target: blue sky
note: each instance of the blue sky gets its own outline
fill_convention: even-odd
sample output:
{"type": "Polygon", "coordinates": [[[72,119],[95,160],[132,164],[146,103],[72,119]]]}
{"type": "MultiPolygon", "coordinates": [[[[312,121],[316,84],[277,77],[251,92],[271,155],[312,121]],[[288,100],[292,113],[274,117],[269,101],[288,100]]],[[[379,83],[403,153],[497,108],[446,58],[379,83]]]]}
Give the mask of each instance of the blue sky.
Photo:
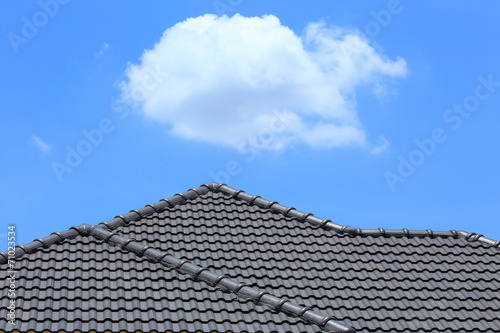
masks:
{"type": "Polygon", "coordinates": [[[5,249],[7,225],[17,225],[18,245],[82,223],[94,224],[204,183],[217,181],[340,223],[362,228],[396,228],[473,231],[500,240],[500,56],[498,2],[469,3],[418,1],[316,1],[313,5],[303,1],[276,2],[239,0],[201,1],[45,1],[35,2],[4,1],[0,6],[1,94],[0,102],[1,152],[0,203],[3,215],[0,245],[5,249]]]}

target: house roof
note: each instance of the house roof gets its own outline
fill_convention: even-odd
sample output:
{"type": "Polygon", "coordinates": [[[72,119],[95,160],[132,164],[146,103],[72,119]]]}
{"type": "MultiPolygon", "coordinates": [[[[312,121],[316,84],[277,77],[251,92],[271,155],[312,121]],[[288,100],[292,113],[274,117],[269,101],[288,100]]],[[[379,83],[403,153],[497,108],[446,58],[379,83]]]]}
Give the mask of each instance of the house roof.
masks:
{"type": "MultiPolygon", "coordinates": [[[[14,327],[7,322],[9,297],[1,297],[0,331],[125,332],[294,332],[485,332],[500,331],[498,291],[500,287],[500,242],[472,233],[461,231],[369,230],[343,226],[221,184],[210,183],[95,225],[83,224],[15,248],[16,286],[16,318],[14,327]]],[[[0,266],[7,271],[8,252],[1,252],[0,266]]],[[[2,293],[7,296],[9,285],[4,283],[2,293]]]]}

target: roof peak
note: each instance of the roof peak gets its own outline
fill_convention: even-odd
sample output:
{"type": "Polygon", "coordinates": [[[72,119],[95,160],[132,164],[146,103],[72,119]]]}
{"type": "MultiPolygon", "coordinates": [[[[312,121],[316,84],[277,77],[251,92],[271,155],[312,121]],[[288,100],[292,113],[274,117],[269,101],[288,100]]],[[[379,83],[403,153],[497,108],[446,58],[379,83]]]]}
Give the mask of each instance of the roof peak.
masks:
{"type": "MultiPolygon", "coordinates": [[[[131,222],[164,210],[209,192],[210,188],[207,184],[197,189],[191,189],[186,192],[177,194],[168,199],[162,199],[158,203],[148,205],[138,210],[132,210],[124,215],[120,215],[109,221],[100,223],[96,225],[82,224],[61,232],[55,232],[43,238],[38,238],[28,244],[16,246],[14,257],[18,258],[28,253],[32,253],[41,248],[47,248],[68,239],[73,239],[79,236],[84,237],[91,236],[111,246],[118,246],[124,250],[133,253],[139,257],[144,257],[152,262],[174,268],[179,274],[188,274],[196,281],[202,281],[213,287],[233,294],[240,298],[249,299],[256,304],[269,307],[275,311],[284,313],[290,316],[298,318],[306,323],[319,326],[323,331],[342,333],[356,333],[353,328],[335,320],[333,316],[325,316],[313,310],[307,306],[298,305],[286,298],[280,298],[266,291],[252,287],[243,282],[236,281],[224,275],[217,274],[206,267],[198,266],[187,260],[180,259],[165,252],[131,238],[127,238],[119,234],[115,229],[131,222]]],[[[8,262],[9,257],[7,252],[0,252],[0,265],[8,262]]]]}
{"type": "MultiPolygon", "coordinates": [[[[477,242],[494,247],[500,248],[500,242],[486,237],[484,235],[471,232],[451,230],[447,231],[434,231],[430,229],[423,230],[395,229],[363,229],[335,223],[328,219],[323,219],[315,216],[311,213],[302,212],[293,207],[284,206],[275,201],[271,201],[263,198],[258,195],[251,195],[242,190],[238,190],[222,183],[211,182],[207,184],[203,184],[197,188],[192,188],[182,193],[178,193],[169,198],[164,198],[154,204],[149,204],[139,209],[133,209],[129,213],[115,216],[113,219],[97,224],[109,230],[112,230],[142,218],[194,199],[211,191],[215,193],[219,192],[235,199],[244,201],[251,205],[255,205],[275,213],[279,213],[286,217],[291,217],[315,227],[341,234],[348,234],[352,236],[392,237],[423,238],[427,237],[432,238],[441,237],[458,239],[462,238],[470,242],[477,242]]],[[[69,239],[88,234],[93,226],[86,224],[82,224],[61,232],[55,232],[43,238],[38,238],[24,245],[17,245],[15,251],[16,258],[42,247],[47,247],[65,239],[69,239]]],[[[8,258],[7,251],[0,252],[0,264],[7,262],[8,258]]]]}
{"type": "MultiPolygon", "coordinates": [[[[427,230],[423,231],[403,229],[399,230],[373,229],[363,229],[337,224],[327,219],[322,219],[311,214],[302,212],[294,208],[282,205],[275,201],[271,201],[219,183],[209,183],[175,195],[167,199],[162,199],[154,204],[149,204],[140,209],[135,209],[123,215],[119,215],[110,220],[96,225],[82,224],[61,232],[55,232],[44,238],[38,238],[28,244],[15,246],[15,258],[19,258],[25,254],[60,243],[67,239],[73,239],[79,236],[85,237],[92,236],[112,246],[119,246],[124,250],[132,252],[140,257],[144,256],[149,260],[173,268],[180,273],[191,275],[196,280],[200,280],[212,286],[234,294],[240,298],[249,298],[257,304],[266,305],[277,311],[299,318],[303,321],[317,325],[324,330],[342,333],[354,333],[353,328],[336,321],[331,317],[321,315],[308,307],[297,305],[286,299],[277,297],[265,291],[248,286],[242,282],[235,281],[225,276],[212,272],[208,268],[198,266],[186,260],[179,259],[167,253],[131,238],[127,238],[119,234],[115,229],[167,209],[197,198],[210,192],[221,193],[225,195],[285,216],[294,218],[304,223],[308,223],[312,226],[341,234],[348,234],[352,236],[398,237],[442,237],[463,238],[469,241],[476,241],[496,247],[500,247],[500,241],[496,241],[474,233],[452,230],[448,232],[427,230]]],[[[0,264],[8,262],[8,252],[0,252],[0,264]]]]}
{"type": "MultiPolygon", "coordinates": [[[[16,246],[14,256],[18,258],[24,255],[76,237],[92,237],[105,243],[110,246],[118,246],[127,251],[156,263],[173,268],[180,273],[190,275],[195,281],[202,281],[211,286],[233,294],[240,298],[250,299],[256,304],[265,305],[278,312],[282,312],[290,316],[297,317],[307,323],[317,325],[323,330],[342,333],[355,333],[354,329],[337,321],[332,317],[324,316],[305,306],[298,305],[284,298],[277,297],[264,290],[252,287],[212,271],[207,267],[198,266],[189,261],[180,259],[163,250],[153,247],[120,233],[117,228],[195,199],[208,193],[221,193],[223,198],[231,198],[257,206],[271,212],[309,224],[310,226],[353,237],[362,237],[366,236],[381,237],[435,238],[440,237],[457,239],[462,238],[470,241],[483,243],[499,248],[500,242],[476,234],[463,231],[454,231],[410,230],[406,229],[396,230],[379,228],[375,229],[362,229],[334,223],[330,220],[317,217],[310,213],[305,213],[294,208],[282,205],[275,201],[271,201],[233,188],[225,184],[208,183],[160,201],[154,204],[149,204],[142,208],[133,210],[123,215],[119,215],[108,221],[94,225],[82,224],[61,232],[55,232],[43,238],[38,238],[28,244],[16,246]]],[[[9,258],[7,252],[0,252],[0,264],[6,263],[9,258]]]]}

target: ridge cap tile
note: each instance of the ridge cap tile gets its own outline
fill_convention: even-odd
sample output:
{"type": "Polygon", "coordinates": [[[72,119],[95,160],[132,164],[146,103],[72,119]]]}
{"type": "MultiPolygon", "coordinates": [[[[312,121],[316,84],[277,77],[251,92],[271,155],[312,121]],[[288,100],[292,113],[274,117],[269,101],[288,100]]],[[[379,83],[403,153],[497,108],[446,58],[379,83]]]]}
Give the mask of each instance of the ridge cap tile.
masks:
{"type": "Polygon", "coordinates": [[[223,193],[238,200],[246,201],[250,205],[255,205],[272,212],[281,213],[283,216],[296,218],[300,221],[309,223],[313,226],[341,234],[345,233],[354,236],[359,236],[404,237],[411,238],[415,237],[422,238],[429,238],[433,239],[437,237],[452,238],[463,238],[470,242],[477,242],[494,247],[500,248],[500,240],[496,241],[479,234],[472,232],[449,230],[451,231],[435,231],[430,229],[422,230],[410,230],[406,228],[400,229],[386,229],[382,228],[374,229],[366,229],[356,228],[345,225],[340,225],[325,219],[317,217],[310,213],[306,213],[298,210],[293,207],[289,207],[279,204],[278,202],[265,199],[257,195],[252,195],[247,193],[242,190],[237,190],[223,183],[210,183],[210,188],[223,193]],[[322,223],[317,220],[323,221],[322,223]]]}
{"type": "MultiPolygon", "coordinates": [[[[38,238],[28,244],[16,246],[15,253],[16,258],[22,257],[26,254],[32,253],[75,238],[99,240],[107,246],[116,246],[139,257],[144,257],[154,263],[174,268],[177,272],[189,275],[195,281],[202,281],[214,287],[234,294],[241,300],[248,299],[256,304],[265,305],[277,312],[301,319],[303,323],[318,325],[322,330],[345,333],[355,333],[353,328],[337,321],[332,317],[324,316],[308,307],[297,305],[293,302],[284,298],[276,297],[264,289],[260,290],[255,288],[256,283],[246,284],[213,272],[210,267],[198,266],[185,259],[175,257],[167,252],[157,248],[147,239],[148,244],[120,235],[118,228],[127,226],[130,222],[139,221],[152,215],[203,196],[210,192],[221,193],[221,202],[228,204],[226,198],[232,198],[261,208],[271,213],[294,219],[301,223],[305,223],[313,227],[352,237],[369,237],[382,238],[395,237],[436,239],[441,238],[461,239],[467,242],[489,245],[495,248],[500,248],[500,242],[472,232],[460,231],[446,231],[395,229],[363,229],[340,225],[328,220],[317,217],[310,213],[304,213],[292,207],[287,207],[276,202],[246,193],[242,190],[236,190],[224,184],[214,183],[208,183],[182,193],[178,193],[167,199],[162,199],[158,202],[116,217],[111,220],[94,225],[82,224],[61,232],[54,232],[44,238],[38,238]]],[[[481,288],[489,290],[490,286],[483,283],[477,271],[470,271],[477,283],[481,283],[481,288]]],[[[344,307],[335,308],[342,319],[349,323],[344,307]]],[[[425,290],[427,283],[420,280],[420,276],[415,276],[415,283],[425,290]]],[[[7,262],[7,250],[0,253],[0,264],[7,262]]],[[[455,307],[453,311],[458,311],[467,319],[467,309],[455,307]]],[[[355,266],[353,267],[367,279],[370,275],[355,266]]],[[[455,304],[474,304],[469,298],[455,304]]],[[[387,311],[382,300],[374,299],[379,302],[379,308],[387,311]]],[[[171,324],[191,327],[192,323],[186,323],[181,322],[171,324]]],[[[472,330],[480,323],[476,320],[469,325],[472,330]]],[[[426,274],[426,268],[418,261],[419,269],[426,274]]],[[[51,304],[55,302],[54,298],[50,298],[42,304],[51,304]]],[[[80,241],[75,247],[80,250],[84,250],[80,241]]],[[[426,306],[422,300],[417,299],[422,309],[426,306]]],[[[282,262],[278,261],[277,266],[288,269],[282,262]]],[[[359,308],[363,312],[375,310],[371,308],[359,308]]],[[[493,313],[493,308],[485,307],[484,311],[493,313]]],[[[430,253],[424,252],[422,258],[428,258],[430,253]]],[[[482,305],[487,304],[485,299],[480,299],[482,305]]],[[[236,205],[232,209],[241,214],[236,205]]],[[[125,330],[128,324],[120,323],[125,330]]],[[[390,248],[399,243],[389,243],[390,248]]],[[[414,274],[417,272],[413,270],[406,273],[414,274]]],[[[235,324],[230,319],[226,324],[235,324]]],[[[236,253],[238,260],[244,260],[236,253]]],[[[92,251],[100,251],[98,246],[92,251]]],[[[125,311],[125,307],[121,307],[119,311],[125,311]]],[[[64,323],[70,327],[74,323],[64,323]]],[[[390,319],[386,316],[383,323],[390,319]]],[[[484,267],[480,261],[478,266],[484,267]]],[[[403,253],[406,245],[401,248],[403,253]]],[[[345,271],[347,277],[350,271],[345,271]]],[[[293,325],[303,325],[299,322],[293,325]]],[[[288,286],[285,290],[292,290],[288,286]]],[[[55,273],[52,268],[49,272],[55,273]]],[[[372,270],[376,269],[372,264],[372,270]]],[[[153,301],[148,298],[147,302],[153,301]]],[[[173,279],[178,280],[179,276],[173,279]]],[[[322,280],[328,277],[324,276],[322,280]]]]}

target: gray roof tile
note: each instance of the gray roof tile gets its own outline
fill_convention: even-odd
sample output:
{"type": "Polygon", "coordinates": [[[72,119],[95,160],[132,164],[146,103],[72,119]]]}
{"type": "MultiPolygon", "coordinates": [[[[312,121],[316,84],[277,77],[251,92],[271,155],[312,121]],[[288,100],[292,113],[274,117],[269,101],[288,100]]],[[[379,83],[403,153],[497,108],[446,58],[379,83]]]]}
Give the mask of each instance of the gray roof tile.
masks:
{"type": "MultiPolygon", "coordinates": [[[[491,332],[500,330],[500,302],[496,296],[500,287],[500,243],[480,235],[460,231],[366,230],[343,226],[222,185],[212,183],[117,217],[98,226],[83,225],[39,239],[16,249],[18,273],[18,330],[72,330],[179,331],[316,332],[320,329],[349,332],[350,325],[358,332],[491,332]],[[231,293],[209,286],[213,283],[231,293]],[[310,310],[294,303],[308,305],[310,310]],[[251,299],[262,301],[257,306],[251,299]],[[291,299],[287,304],[279,299],[291,299]],[[224,273],[228,278],[219,278],[224,273]]],[[[0,331],[13,328],[7,325],[5,307],[9,300],[5,297],[0,300],[0,331]]],[[[1,253],[0,263],[5,263],[6,253],[1,253]]],[[[0,291],[6,294],[9,286],[3,285],[0,291]]]]}

